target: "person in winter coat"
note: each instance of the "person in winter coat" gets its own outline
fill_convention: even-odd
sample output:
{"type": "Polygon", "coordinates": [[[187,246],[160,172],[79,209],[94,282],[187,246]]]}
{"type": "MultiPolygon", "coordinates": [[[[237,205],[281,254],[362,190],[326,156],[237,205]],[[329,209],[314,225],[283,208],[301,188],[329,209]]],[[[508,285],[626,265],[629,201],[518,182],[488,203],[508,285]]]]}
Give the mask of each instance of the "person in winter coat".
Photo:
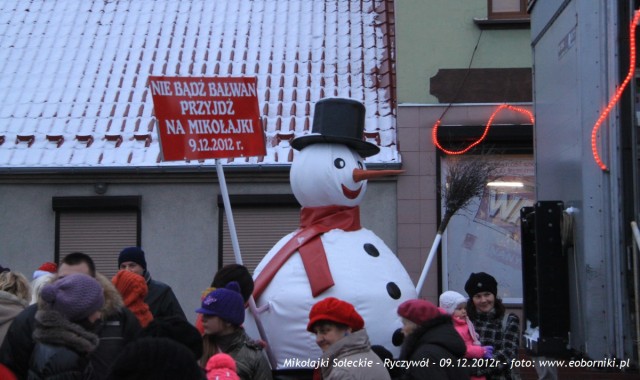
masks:
{"type": "Polygon", "coordinates": [[[203,353],[203,343],[202,334],[189,322],[177,316],[152,320],[137,336],[136,339],[147,337],[167,338],[182,344],[190,350],[196,359],[201,358],[203,353]]]}
{"type": "Polygon", "coordinates": [[[467,305],[467,313],[474,326],[482,346],[493,346],[493,358],[489,360],[491,365],[472,369],[475,376],[486,376],[486,380],[509,380],[519,378],[510,372],[511,361],[517,358],[520,333],[520,322],[518,316],[511,314],[505,315],[505,308],[501,300],[497,296],[497,282],[494,277],[484,272],[472,273],[465,284],[465,290],[470,298],[467,305]]]}
{"type": "MultiPolygon", "coordinates": [[[[124,306],[122,299],[110,280],[95,272],[95,265],[90,256],[79,252],[75,252],[64,256],[58,268],[57,281],[74,273],[82,273],[95,277],[102,287],[105,301],[102,310],[102,318],[96,328],[96,332],[100,339],[98,346],[90,355],[93,368],[98,379],[104,379],[110,366],[126,344],[134,339],[141,327],[135,316],[124,306]]],[[[35,316],[40,307],[38,303],[29,306],[15,318],[0,348],[0,362],[10,368],[19,379],[26,379],[29,367],[29,362],[35,343],[33,338],[36,322],[35,316]]]]}
{"type": "Polygon", "coordinates": [[[407,360],[425,364],[412,366],[405,373],[403,379],[453,380],[469,379],[470,375],[468,369],[458,364],[460,359],[464,358],[466,347],[464,342],[453,326],[451,317],[443,313],[432,303],[426,300],[418,299],[411,299],[400,304],[398,308],[398,315],[402,317],[403,326],[402,331],[405,336],[401,351],[399,360],[407,360]]]}
{"type": "MultiPolygon", "coordinates": [[[[246,305],[254,289],[254,282],[252,277],[247,268],[240,264],[233,263],[224,266],[216,272],[209,288],[202,292],[200,302],[212,291],[218,288],[222,288],[232,281],[237,281],[240,287],[240,292],[246,305]]],[[[198,313],[195,326],[204,335],[204,329],[202,323],[202,315],[198,313]]]]}
{"type": "Polygon", "coordinates": [[[323,352],[318,371],[314,372],[314,379],[318,378],[319,373],[324,380],[336,379],[391,380],[382,360],[372,351],[368,336],[364,327],[365,322],[355,309],[353,305],[345,301],[332,297],[328,297],[314,304],[309,313],[309,321],[307,325],[307,330],[315,334],[317,344],[323,352]]]}
{"type": "MultiPolygon", "coordinates": [[[[492,357],[493,347],[489,346],[482,346],[478,338],[478,336],[473,325],[467,316],[466,308],[467,304],[467,298],[460,294],[454,291],[446,291],[439,296],[440,307],[446,314],[451,316],[455,328],[462,338],[466,345],[466,351],[465,358],[476,359],[484,358],[489,359],[492,357]]],[[[471,380],[486,380],[485,376],[471,376],[471,380]]]]}
{"type": "Polygon", "coordinates": [[[41,292],[42,303],[35,317],[36,325],[33,335],[36,342],[30,359],[28,379],[40,380],[51,379],[93,379],[93,369],[90,363],[89,355],[98,347],[99,339],[95,332],[95,324],[101,317],[100,311],[104,304],[104,297],[102,287],[95,279],[87,275],[78,273],[67,276],[43,288],[41,292]]]}
{"type": "Polygon", "coordinates": [[[245,380],[272,380],[271,369],[266,357],[262,351],[262,347],[254,342],[245,332],[241,326],[244,322],[245,315],[243,298],[237,282],[232,281],[223,288],[219,288],[209,293],[202,301],[201,307],[195,312],[202,314],[202,318],[204,330],[203,343],[203,355],[199,364],[205,369],[208,361],[214,354],[222,352],[230,355],[236,362],[239,378],[245,380]]]}
{"type": "Polygon", "coordinates": [[[186,320],[184,312],[171,287],[163,282],[152,279],[150,272],[147,269],[147,264],[144,251],[139,247],[126,247],[120,253],[118,259],[118,268],[121,270],[128,270],[144,277],[148,288],[148,293],[144,300],[149,307],[151,312],[155,318],[161,318],[173,316],[178,316],[186,320]]]}
{"type": "Polygon", "coordinates": [[[30,286],[28,280],[20,272],[4,271],[0,273],[0,344],[3,340],[11,324],[17,315],[25,309],[28,305],[30,297],[30,286]]]}
{"type": "Polygon", "coordinates": [[[186,346],[170,338],[158,337],[143,337],[127,345],[113,364],[107,376],[107,380],[206,380],[205,374],[198,364],[197,360],[186,346]]]}
{"type": "Polygon", "coordinates": [[[143,277],[129,271],[121,270],[112,278],[112,282],[122,297],[125,305],[136,317],[143,328],[147,327],[153,319],[153,315],[150,311],[149,306],[143,301],[148,292],[147,285],[143,277]]]}

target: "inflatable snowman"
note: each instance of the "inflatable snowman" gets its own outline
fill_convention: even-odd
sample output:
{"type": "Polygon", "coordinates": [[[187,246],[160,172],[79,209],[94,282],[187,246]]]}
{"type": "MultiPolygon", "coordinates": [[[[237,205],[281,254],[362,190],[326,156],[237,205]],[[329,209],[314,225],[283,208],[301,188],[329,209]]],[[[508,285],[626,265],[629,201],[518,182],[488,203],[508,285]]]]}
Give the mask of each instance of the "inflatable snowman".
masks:
{"type": "Polygon", "coordinates": [[[379,147],[362,140],[365,109],[361,103],[350,99],[328,98],[316,103],[312,133],[292,140],[292,147],[299,151],[291,165],[290,180],[294,195],[302,206],[300,228],[281,239],[258,265],[254,273],[255,289],[253,293],[267,340],[278,369],[309,368],[323,354],[315,342],[315,336],[307,331],[308,314],[313,304],[330,296],[352,303],[365,320],[365,327],[372,343],[383,345],[397,356],[400,350],[392,344],[393,333],[402,326],[396,311],[399,304],[408,299],[417,298],[415,288],[407,272],[390,248],[373,232],[360,226],[359,206],[366,190],[367,178],[398,173],[400,171],[367,171],[362,158],[378,153],[379,147]]]}

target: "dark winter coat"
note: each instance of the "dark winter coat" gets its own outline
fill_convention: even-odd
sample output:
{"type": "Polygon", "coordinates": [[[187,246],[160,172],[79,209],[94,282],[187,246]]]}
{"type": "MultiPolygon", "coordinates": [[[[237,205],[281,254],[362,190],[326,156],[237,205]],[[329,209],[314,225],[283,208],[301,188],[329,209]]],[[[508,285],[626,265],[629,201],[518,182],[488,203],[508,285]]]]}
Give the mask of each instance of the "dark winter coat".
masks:
{"type": "Polygon", "coordinates": [[[466,345],[454,327],[450,316],[444,315],[432,319],[419,327],[405,339],[401,351],[399,364],[408,363],[412,366],[406,370],[403,379],[422,380],[426,379],[433,380],[458,380],[469,379],[470,375],[468,370],[457,365],[457,360],[464,357],[466,350],[466,345]],[[445,363],[451,363],[450,367],[445,363]]]}
{"type": "MultiPolygon", "coordinates": [[[[126,344],[133,340],[141,328],[137,318],[125,307],[119,294],[111,282],[104,276],[96,274],[96,278],[104,288],[105,304],[102,310],[103,315],[102,322],[95,332],[101,338],[98,347],[90,356],[90,360],[98,378],[104,378],[108,372],[108,368],[126,344]]],[[[32,336],[35,329],[35,316],[39,306],[35,304],[29,306],[14,319],[0,348],[0,361],[12,370],[19,379],[26,379],[29,366],[29,362],[35,343],[32,336]]]]}
{"type": "MultiPolygon", "coordinates": [[[[262,349],[262,347],[257,344],[245,333],[244,329],[240,328],[232,334],[220,337],[216,337],[214,341],[221,351],[231,356],[236,362],[238,376],[243,380],[271,380],[272,378],[270,366],[262,349]]],[[[206,340],[212,338],[205,336],[206,340]]]]}
{"type": "Polygon", "coordinates": [[[98,336],[79,325],[68,320],[60,312],[40,308],[36,314],[36,328],[33,335],[35,345],[31,356],[28,376],[29,380],[93,380],[93,369],[90,363],[89,356],[96,348],[99,342],[98,336]]]}
{"type": "Polygon", "coordinates": [[[155,318],[160,318],[174,316],[180,317],[186,320],[186,317],[171,287],[165,283],[152,279],[149,272],[145,270],[144,275],[148,288],[148,293],[144,300],[144,302],[148,305],[151,312],[155,318]]]}

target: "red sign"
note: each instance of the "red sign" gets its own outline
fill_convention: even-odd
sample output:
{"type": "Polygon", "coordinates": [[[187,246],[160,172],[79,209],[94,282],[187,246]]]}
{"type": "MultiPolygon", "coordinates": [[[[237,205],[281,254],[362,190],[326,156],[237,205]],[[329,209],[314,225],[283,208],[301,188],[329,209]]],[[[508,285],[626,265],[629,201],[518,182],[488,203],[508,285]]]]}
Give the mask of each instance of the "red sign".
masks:
{"type": "Polygon", "coordinates": [[[156,116],[163,160],[170,161],[256,156],[266,156],[265,140],[258,106],[256,78],[236,77],[166,77],[150,76],[149,81],[156,116]]]}

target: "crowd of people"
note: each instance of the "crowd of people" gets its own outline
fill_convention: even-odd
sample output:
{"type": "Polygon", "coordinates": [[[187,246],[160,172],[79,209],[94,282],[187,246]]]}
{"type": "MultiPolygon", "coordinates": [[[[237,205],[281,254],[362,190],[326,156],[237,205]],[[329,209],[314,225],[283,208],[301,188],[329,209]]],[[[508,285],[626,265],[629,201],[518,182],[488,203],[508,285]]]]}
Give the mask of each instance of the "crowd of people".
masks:
{"type": "MultiPolygon", "coordinates": [[[[216,273],[210,287],[202,293],[195,325],[189,322],[170,286],[152,278],[148,270],[144,251],[138,247],[129,247],[122,250],[118,258],[118,271],[111,280],[97,272],[91,256],[78,252],[65,255],[59,264],[45,263],[34,271],[31,282],[22,274],[0,266],[0,379],[187,379],[251,379],[268,380],[279,376],[271,368],[265,352],[266,342],[248,336],[243,327],[246,306],[254,286],[251,275],[244,265],[233,264],[220,268],[216,273]]],[[[423,299],[406,300],[396,310],[402,322],[402,344],[399,357],[395,358],[387,348],[371,344],[363,318],[351,303],[334,297],[321,298],[309,311],[307,330],[314,335],[323,355],[308,379],[360,379],[375,380],[408,379],[518,379],[518,374],[510,372],[508,363],[517,357],[521,323],[515,314],[507,314],[498,294],[496,279],[487,273],[471,273],[464,289],[468,297],[454,291],[446,291],[439,296],[439,305],[423,299]],[[360,363],[360,365],[336,365],[336,363],[360,363]]]]}

